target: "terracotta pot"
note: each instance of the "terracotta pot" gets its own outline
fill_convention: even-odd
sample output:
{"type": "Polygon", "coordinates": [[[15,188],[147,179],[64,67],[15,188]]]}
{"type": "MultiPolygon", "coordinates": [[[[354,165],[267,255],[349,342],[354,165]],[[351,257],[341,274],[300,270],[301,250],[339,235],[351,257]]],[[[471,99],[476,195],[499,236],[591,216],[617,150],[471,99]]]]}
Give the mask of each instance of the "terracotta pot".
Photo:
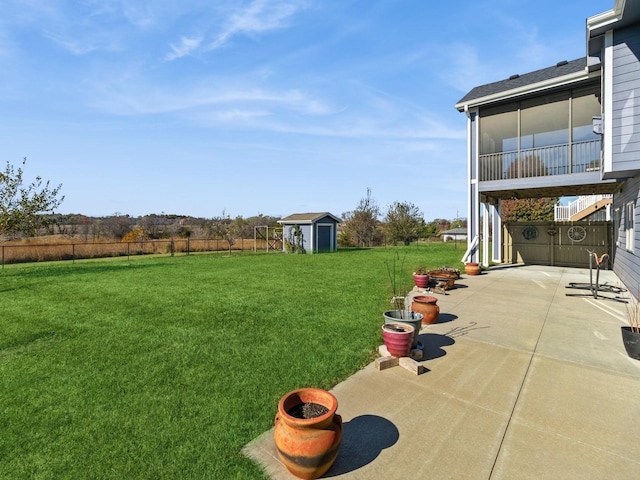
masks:
{"type": "Polygon", "coordinates": [[[465,272],[466,274],[471,276],[475,275],[479,275],[481,271],[479,264],[476,262],[469,262],[465,264],[465,272]]]}
{"type": "Polygon", "coordinates": [[[385,324],[401,322],[413,326],[414,330],[413,335],[413,339],[411,348],[414,349],[418,347],[418,341],[419,333],[423,316],[422,314],[405,310],[388,310],[390,311],[385,311],[383,315],[385,320],[385,324]]]}
{"type": "Polygon", "coordinates": [[[336,397],[326,390],[315,388],[304,388],[290,391],[280,399],[278,406],[278,412],[275,418],[274,438],[280,460],[292,474],[299,478],[308,479],[315,479],[326,473],[335,461],[342,438],[342,417],[336,413],[338,403],[336,397]],[[299,418],[288,413],[293,408],[304,403],[314,403],[327,408],[327,412],[314,418],[299,418]]]}
{"type": "Polygon", "coordinates": [[[429,276],[425,274],[413,274],[413,277],[415,285],[419,288],[427,288],[429,283],[429,276]]]}
{"type": "Polygon", "coordinates": [[[428,325],[437,322],[440,310],[439,306],[437,304],[437,298],[429,295],[419,295],[414,297],[411,306],[411,310],[415,312],[423,314],[422,325],[428,325]]]}
{"type": "Polygon", "coordinates": [[[398,322],[392,322],[390,323],[386,323],[382,326],[383,340],[386,347],[390,355],[397,357],[401,357],[408,356],[411,350],[415,328],[409,324],[398,322]]]}

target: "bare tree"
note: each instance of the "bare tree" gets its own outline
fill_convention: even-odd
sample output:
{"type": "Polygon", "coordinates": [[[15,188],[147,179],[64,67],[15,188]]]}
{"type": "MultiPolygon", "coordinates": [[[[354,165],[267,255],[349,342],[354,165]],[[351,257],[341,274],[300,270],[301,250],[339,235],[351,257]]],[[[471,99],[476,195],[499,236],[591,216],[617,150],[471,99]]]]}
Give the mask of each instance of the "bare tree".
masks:
{"type": "Polygon", "coordinates": [[[371,195],[371,189],[367,187],[367,192],[366,197],[362,198],[355,210],[348,212],[343,215],[345,220],[342,229],[344,233],[355,246],[368,247],[373,246],[381,237],[379,229],[380,221],[379,222],[380,209],[371,195]]]}
{"type": "Polygon", "coordinates": [[[123,215],[116,212],[115,214],[104,219],[104,226],[107,232],[109,232],[111,235],[120,240],[132,229],[132,220],[129,215],[123,215]]]}

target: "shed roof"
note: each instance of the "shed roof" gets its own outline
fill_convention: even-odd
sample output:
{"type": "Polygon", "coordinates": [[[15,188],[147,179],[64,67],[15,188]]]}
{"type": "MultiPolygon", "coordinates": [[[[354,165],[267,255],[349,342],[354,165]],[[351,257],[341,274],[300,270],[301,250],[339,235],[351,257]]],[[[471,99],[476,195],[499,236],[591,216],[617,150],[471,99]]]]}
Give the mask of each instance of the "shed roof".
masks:
{"type": "Polygon", "coordinates": [[[536,84],[544,84],[555,79],[560,79],[567,76],[575,76],[575,74],[584,73],[586,78],[589,75],[586,69],[587,63],[586,56],[575,60],[558,62],[555,66],[549,67],[520,75],[513,75],[507,79],[475,87],[469,92],[456,104],[456,108],[461,111],[464,110],[465,105],[473,103],[478,104],[482,103],[480,99],[489,99],[496,97],[511,91],[525,91],[529,89],[533,90],[536,84]]]}
{"type": "Polygon", "coordinates": [[[455,228],[445,231],[440,234],[444,235],[467,235],[467,228],[461,228],[455,228]]]}
{"type": "Polygon", "coordinates": [[[342,220],[328,212],[321,212],[319,213],[298,213],[287,216],[278,221],[278,223],[291,223],[306,224],[310,224],[314,223],[322,218],[329,216],[338,223],[342,223],[342,220]]]}

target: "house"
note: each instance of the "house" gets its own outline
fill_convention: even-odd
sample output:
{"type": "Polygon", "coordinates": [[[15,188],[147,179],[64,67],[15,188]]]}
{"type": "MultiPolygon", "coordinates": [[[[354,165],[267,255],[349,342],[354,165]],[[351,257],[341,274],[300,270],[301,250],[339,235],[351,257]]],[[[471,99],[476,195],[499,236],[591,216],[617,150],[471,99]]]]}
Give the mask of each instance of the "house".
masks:
{"type": "Polygon", "coordinates": [[[287,244],[297,243],[302,246],[304,252],[308,253],[333,251],[337,251],[337,226],[343,220],[327,212],[320,213],[298,213],[290,215],[277,222],[283,226],[283,250],[287,251],[287,244]]]}
{"type": "MultiPolygon", "coordinates": [[[[610,253],[614,271],[634,296],[640,294],[640,220],[638,214],[640,187],[640,0],[613,0],[613,8],[586,19],[586,56],[525,74],[515,74],[506,79],[474,88],[455,105],[467,118],[468,204],[468,229],[469,258],[478,262],[482,251],[482,264],[503,261],[501,207],[503,199],[555,197],[587,195],[613,195],[613,224],[610,253]]],[[[533,226],[528,232],[533,240],[535,231],[533,226]]]]}
{"type": "Polygon", "coordinates": [[[450,241],[467,240],[467,228],[454,228],[449,230],[448,230],[441,233],[442,238],[444,242],[450,241]]]}

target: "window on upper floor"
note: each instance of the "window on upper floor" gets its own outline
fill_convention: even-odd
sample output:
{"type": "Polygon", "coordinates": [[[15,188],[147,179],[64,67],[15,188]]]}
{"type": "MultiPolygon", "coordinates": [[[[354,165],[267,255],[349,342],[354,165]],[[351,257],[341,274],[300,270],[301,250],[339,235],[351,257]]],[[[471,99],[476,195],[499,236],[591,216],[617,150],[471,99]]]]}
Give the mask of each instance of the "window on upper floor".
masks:
{"type": "Polygon", "coordinates": [[[573,142],[587,141],[600,139],[600,135],[593,132],[593,116],[601,116],[601,106],[599,100],[599,94],[597,90],[590,88],[575,91],[572,100],[572,109],[571,113],[572,123],[572,138],[573,142]]]}
{"type": "Polygon", "coordinates": [[[592,132],[592,117],[600,115],[599,86],[593,85],[559,93],[550,94],[507,104],[480,109],[479,121],[480,149],[480,180],[495,180],[586,172],[598,170],[600,166],[600,136],[592,132]]]}
{"type": "Polygon", "coordinates": [[[521,118],[520,150],[559,145],[565,145],[569,143],[569,93],[557,95],[541,97],[521,103],[521,118]]]}

